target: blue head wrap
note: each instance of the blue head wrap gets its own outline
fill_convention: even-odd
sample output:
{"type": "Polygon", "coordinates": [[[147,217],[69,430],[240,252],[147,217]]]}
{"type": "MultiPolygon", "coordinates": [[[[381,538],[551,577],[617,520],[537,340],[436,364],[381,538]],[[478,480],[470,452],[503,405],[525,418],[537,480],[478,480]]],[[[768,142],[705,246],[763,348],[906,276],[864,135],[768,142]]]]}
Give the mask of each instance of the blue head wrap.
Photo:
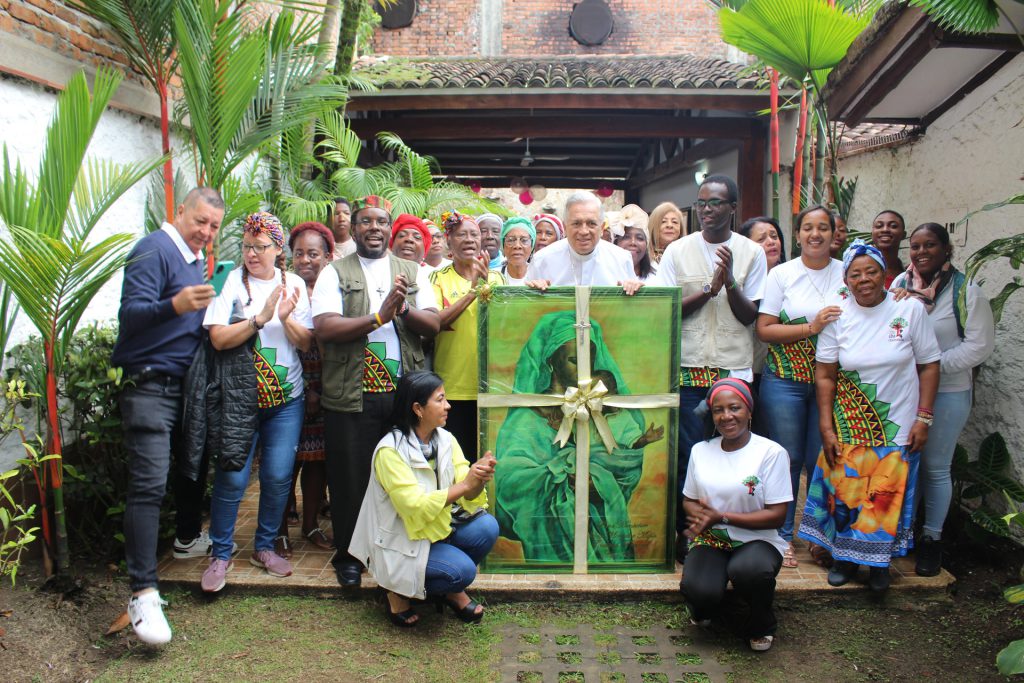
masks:
{"type": "Polygon", "coordinates": [[[885,259],[878,248],[865,242],[862,238],[856,238],[846,250],[843,255],[843,272],[846,273],[855,258],[866,255],[870,257],[878,263],[884,271],[886,267],[885,259]]]}

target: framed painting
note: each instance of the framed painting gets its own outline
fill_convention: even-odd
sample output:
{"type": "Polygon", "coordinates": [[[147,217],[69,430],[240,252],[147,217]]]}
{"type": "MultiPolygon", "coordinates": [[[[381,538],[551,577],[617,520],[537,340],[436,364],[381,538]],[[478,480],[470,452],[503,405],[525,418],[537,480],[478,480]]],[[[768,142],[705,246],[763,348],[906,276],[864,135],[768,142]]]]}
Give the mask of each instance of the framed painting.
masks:
{"type": "Polygon", "coordinates": [[[487,558],[482,571],[494,573],[563,573],[660,572],[673,570],[680,324],[680,294],[677,288],[646,288],[627,298],[618,287],[561,287],[542,292],[518,287],[496,287],[486,298],[480,314],[480,452],[493,451],[499,463],[488,491],[492,509],[500,525],[499,541],[487,558]]]}

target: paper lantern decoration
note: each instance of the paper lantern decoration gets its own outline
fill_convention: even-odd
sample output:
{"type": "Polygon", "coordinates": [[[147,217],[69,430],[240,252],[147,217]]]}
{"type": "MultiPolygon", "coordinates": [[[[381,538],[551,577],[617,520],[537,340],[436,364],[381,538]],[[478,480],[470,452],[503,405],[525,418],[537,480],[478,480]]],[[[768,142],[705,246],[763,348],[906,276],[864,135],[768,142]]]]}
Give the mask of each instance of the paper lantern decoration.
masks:
{"type": "Polygon", "coordinates": [[[510,186],[511,191],[519,195],[529,190],[527,182],[523,177],[515,177],[511,179],[510,186]]]}
{"type": "Polygon", "coordinates": [[[529,193],[533,199],[535,201],[539,202],[544,200],[547,195],[547,191],[545,187],[541,185],[533,185],[529,187],[529,193]]]}
{"type": "Polygon", "coordinates": [[[519,200],[522,204],[527,205],[531,204],[534,200],[529,190],[519,193],[519,200]]]}
{"type": "Polygon", "coordinates": [[[472,181],[467,184],[469,188],[473,193],[479,194],[482,188],[480,183],[476,181],[472,181]]]}
{"type": "Polygon", "coordinates": [[[614,193],[614,189],[611,184],[606,182],[601,182],[598,186],[596,190],[596,194],[602,198],[606,198],[610,197],[614,193]]]}

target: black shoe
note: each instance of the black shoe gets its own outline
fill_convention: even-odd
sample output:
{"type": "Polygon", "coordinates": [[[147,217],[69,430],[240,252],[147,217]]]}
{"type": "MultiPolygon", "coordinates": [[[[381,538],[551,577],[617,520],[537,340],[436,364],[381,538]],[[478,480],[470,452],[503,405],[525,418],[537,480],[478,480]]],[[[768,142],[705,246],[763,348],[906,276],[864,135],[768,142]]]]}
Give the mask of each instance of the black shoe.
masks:
{"type": "Polygon", "coordinates": [[[337,581],[341,587],[356,587],[360,586],[362,569],[361,565],[357,563],[345,563],[335,567],[337,581]]]}
{"type": "Polygon", "coordinates": [[[870,567],[868,586],[873,592],[880,593],[886,591],[890,586],[891,580],[889,567],[870,567]]]}
{"type": "Polygon", "coordinates": [[[942,565],[942,545],[940,540],[936,540],[928,536],[923,536],[918,540],[916,551],[916,556],[915,573],[920,576],[927,577],[933,577],[939,575],[942,565]]]}
{"type": "Polygon", "coordinates": [[[858,570],[858,564],[847,561],[842,561],[836,560],[828,574],[827,580],[830,586],[838,587],[846,584],[855,578],[858,570]]]}
{"type": "Polygon", "coordinates": [[[688,549],[688,545],[689,539],[681,532],[677,532],[677,537],[674,550],[675,554],[675,558],[678,563],[684,564],[688,549]]]}

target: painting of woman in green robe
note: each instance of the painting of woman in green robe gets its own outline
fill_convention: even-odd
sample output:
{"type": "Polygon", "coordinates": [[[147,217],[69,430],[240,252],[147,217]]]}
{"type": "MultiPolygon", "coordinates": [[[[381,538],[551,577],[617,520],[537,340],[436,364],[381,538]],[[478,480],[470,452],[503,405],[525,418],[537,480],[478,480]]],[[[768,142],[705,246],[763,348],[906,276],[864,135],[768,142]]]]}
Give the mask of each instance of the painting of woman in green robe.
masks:
{"type": "MultiPolygon", "coordinates": [[[[563,417],[560,407],[512,408],[500,429],[495,450],[500,455],[495,474],[496,514],[504,537],[521,542],[525,561],[572,563],[574,546],[576,434],[563,447],[553,441],[563,417]]],[[[623,562],[635,558],[628,505],[643,472],[644,446],[664,438],[664,427],[646,426],[641,410],[607,408],[603,410],[617,446],[609,454],[591,421],[588,562],[623,562]]],[[[576,358],[576,313],[564,310],[542,316],[521,351],[514,375],[513,393],[564,394],[566,388],[578,385],[576,358]]],[[[591,376],[602,381],[611,394],[630,394],[619,368],[605,344],[600,324],[591,319],[591,376]]]]}

